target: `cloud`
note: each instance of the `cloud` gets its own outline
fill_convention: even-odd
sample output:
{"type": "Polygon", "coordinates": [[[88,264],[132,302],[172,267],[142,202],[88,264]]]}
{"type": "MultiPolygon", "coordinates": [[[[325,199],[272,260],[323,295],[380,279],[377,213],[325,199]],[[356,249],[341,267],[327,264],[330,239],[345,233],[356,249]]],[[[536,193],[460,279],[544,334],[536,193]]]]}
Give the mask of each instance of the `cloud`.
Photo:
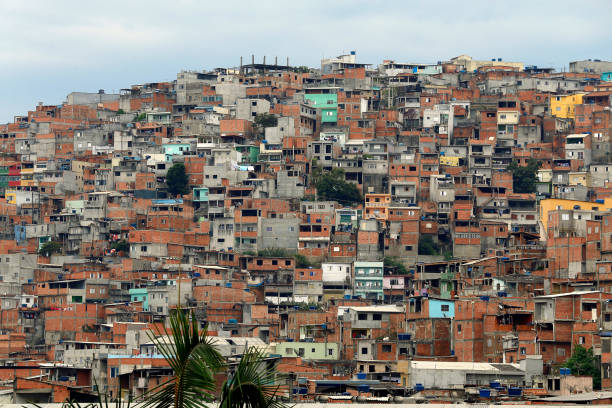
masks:
{"type": "Polygon", "coordinates": [[[607,1],[592,0],[580,5],[570,0],[501,2],[485,0],[463,1],[332,1],[312,0],[307,2],[271,1],[208,2],[185,0],[166,2],[108,0],[104,2],[40,1],[15,2],[0,0],[0,12],[4,16],[0,32],[0,121],[6,121],[34,106],[39,99],[47,103],[60,103],[69,92],[76,90],[116,89],[145,81],[172,80],[181,69],[208,69],[221,66],[237,66],[241,55],[248,61],[253,53],[259,62],[265,54],[270,62],[277,55],[282,62],[289,56],[291,64],[317,66],[321,58],[356,49],[359,61],[376,64],[387,58],[403,61],[434,62],[467,53],[477,58],[497,57],[560,68],[571,60],[586,58],[612,59],[608,39],[612,37],[611,10],[607,1]]]}

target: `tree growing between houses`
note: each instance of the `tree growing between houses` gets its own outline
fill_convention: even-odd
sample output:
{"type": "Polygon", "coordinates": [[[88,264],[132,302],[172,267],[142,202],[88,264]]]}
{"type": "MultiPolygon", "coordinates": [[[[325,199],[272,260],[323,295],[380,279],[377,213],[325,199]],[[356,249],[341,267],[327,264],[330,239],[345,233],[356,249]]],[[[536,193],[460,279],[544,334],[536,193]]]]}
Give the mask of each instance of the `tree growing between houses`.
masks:
{"type": "Polygon", "coordinates": [[[44,243],[39,250],[39,254],[45,256],[49,256],[55,253],[57,253],[61,252],[63,247],[61,243],[59,242],[54,241],[50,241],[45,243],[44,243]]]}
{"type": "Polygon", "coordinates": [[[363,202],[363,199],[359,191],[355,185],[345,181],[344,172],[341,168],[335,168],[328,172],[318,171],[313,175],[313,181],[317,191],[318,199],[325,200],[336,201],[344,205],[363,202]]]}
{"type": "Polygon", "coordinates": [[[384,267],[389,268],[394,268],[395,272],[403,275],[408,274],[408,271],[404,264],[401,261],[395,257],[384,257],[384,267]]]}
{"type": "Polygon", "coordinates": [[[183,163],[175,163],[168,171],[166,177],[166,182],[168,189],[168,191],[171,195],[176,196],[180,194],[185,194],[189,193],[188,182],[188,178],[185,167],[183,163]]]}
{"type": "Polygon", "coordinates": [[[536,193],[537,172],[541,164],[534,159],[529,159],[526,166],[519,166],[515,160],[509,165],[507,169],[512,172],[513,180],[513,191],[516,193],[536,193]]]}
{"type": "Polygon", "coordinates": [[[440,248],[438,244],[434,242],[433,238],[429,235],[422,235],[419,240],[418,249],[418,255],[440,255],[440,248]]]}
{"type": "Polygon", "coordinates": [[[572,355],[565,363],[563,366],[570,369],[572,375],[585,376],[591,376],[593,379],[593,389],[601,389],[601,373],[595,355],[594,357],[593,348],[586,349],[586,348],[580,345],[575,345],[572,355]]]}
{"type": "Polygon", "coordinates": [[[110,246],[111,249],[115,249],[115,251],[120,252],[129,252],[130,247],[129,243],[125,240],[121,240],[119,241],[113,242],[110,246]]]}
{"type": "Polygon", "coordinates": [[[278,121],[277,117],[273,114],[265,113],[261,113],[263,114],[258,114],[255,116],[254,123],[258,128],[264,129],[268,127],[273,127],[277,126],[278,122],[278,121]]]}

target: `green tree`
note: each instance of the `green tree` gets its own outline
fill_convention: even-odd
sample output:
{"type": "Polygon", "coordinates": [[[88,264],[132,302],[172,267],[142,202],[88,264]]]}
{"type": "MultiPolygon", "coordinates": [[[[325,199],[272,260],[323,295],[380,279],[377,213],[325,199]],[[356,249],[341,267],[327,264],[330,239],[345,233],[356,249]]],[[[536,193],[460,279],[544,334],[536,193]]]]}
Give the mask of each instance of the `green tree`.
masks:
{"type": "Polygon", "coordinates": [[[310,68],[307,66],[299,66],[297,67],[293,67],[292,70],[293,72],[300,73],[306,73],[310,72],[310,68]]]}
{"type": "Polygon", "coordinates": [[[53,241],[49,241],[45,243],[44,243],[39,250],[39,254],[45,256],[49,256],[55,253],[57,253],[61,252],[63,247],[61,243],[59,242],[53,241]]]}
{"type": "Polygon", "coordinates": [[[134,120],[136,122],[141,122],[146,120],[146,113],[143,112],[143,113],[138,114],[134,120]]]}
{"type": "Polygon", "coordinates": [[[400,274],[408,274],[408,271],[404,264],[395,257],[384,257],[384,266],[390,268],[394,268],[397,273],[400,274]]]}
{"type": "Polygon", "coordinates": [[[335,168],[328,172],[323,172],[319,175],[313,174],[315,185],[319,199],[326,200],[336,201],[342,204],[350,204],[362,202],[363,199],[359,191],[355,185],[345,181],[344,172],[341,168],[335,168]]]}
{"type": "Polygon", "coordinates": [[[116,115],[120,115],[125,114],[125,111],[124,110],[120,108],[116,113],[118,114],[116,115]]]}
{"type": "Polygon", "coordinates": [[[189,192],[188,183],[188,178],[185,167],[183,163],[176,163],[168,170],[166,178],[166,183],[168,187],[168,192],[175,196],[181,194],[186,194],[189,192]]]}
{"type": "Polygon", "coordinates": [[[587,349],[579,345],[575,345],[572,355],[565,363],[563,366],[570,369],[572,375],[592,376],[593,380],[593,385],[594,389],[601,389],[601,373],[592,348],[587,349]]]}
{"type": "Polygon", "coordinates": [[[419,240],[418,249],[418,255],[439,255],[440,251],[439,245],[434,242],[433,238],[429,235],[422,235],[419,240]]]}
{"type": "Polygon", "coordinates": [[[307,257],[301,254],[296,254],[294,255],[295,263],[295,267],[298,268],[307,268],[313,265],[309,262],[307,257]]]}
{"type": "Polygon", "coordinates": [[[119,240],[121,241],[113,242],[110,246],[111,249],[115,249],[117,252],[121,252],[121,251],[125,252],[129,252],[130,247],[128,242],[125,240],[119,240]]]}
{"type": "Polygon", "coordinates": [[[541,164],[534,159],[529,159],[526,166],[519,166],[517,162],[513,161],[506,169],[512,172],[513,180],[513,189],[515,193],[532,193],[536,192],[537,172],[541,164]]]}
{"type": "Polygon", "coordinates": [[[256,125],[261,128],[273,127],[277,126],[278,120],[276,116],[272,114],[264,113],[262,114],[257,114],[254,120],[255,125],[256,125]]]}

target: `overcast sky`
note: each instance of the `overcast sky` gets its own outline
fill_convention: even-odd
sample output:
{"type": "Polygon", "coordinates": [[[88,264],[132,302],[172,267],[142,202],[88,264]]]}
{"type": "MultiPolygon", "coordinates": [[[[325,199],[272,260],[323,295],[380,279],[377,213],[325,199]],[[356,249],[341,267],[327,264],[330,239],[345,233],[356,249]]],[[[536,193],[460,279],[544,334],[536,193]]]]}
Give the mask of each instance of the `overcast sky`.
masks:
{"type": "Polygon", "coordinates": [[[46,104],[61,104],[70,91],[109,92],[138,83],[173,80],[181,69],[209,69],[222,66],[238,66],[241,54],[247,62],[254,53],[258,63],[265,54],[270,62],[277,55],[283,63],[289,56],[291,65],[319,66],[321,58],[356,50],[358,62],[377,64],[386,58],[404,62],[438,62],[464,53],[479,59],[499,58],[561,69],[573,60],[589,58],[612,60],[610,41],[612,37],[612,4],[609,0],[569,1],[518,0],[512,1],[483,0],[391,1],[294,0],[272,1],[131,1],[0,0],[0,123],[12,120],[14,115],[28,113],[40,100],[46,104]]]}

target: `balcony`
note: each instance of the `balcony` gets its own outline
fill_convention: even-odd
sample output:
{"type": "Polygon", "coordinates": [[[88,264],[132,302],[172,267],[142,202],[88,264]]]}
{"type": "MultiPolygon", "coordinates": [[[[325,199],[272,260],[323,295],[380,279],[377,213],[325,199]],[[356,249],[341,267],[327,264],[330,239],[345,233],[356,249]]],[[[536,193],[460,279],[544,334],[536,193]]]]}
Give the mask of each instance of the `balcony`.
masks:
{"type": "Polygon", "coordinates": [[[519,340],[517,336],[515,335],[508,335],[503,337],[502,346],[503,344],[503,349],[506,351],[511,350],[515,350],[518,348],[519,344],[519,340]]]}

